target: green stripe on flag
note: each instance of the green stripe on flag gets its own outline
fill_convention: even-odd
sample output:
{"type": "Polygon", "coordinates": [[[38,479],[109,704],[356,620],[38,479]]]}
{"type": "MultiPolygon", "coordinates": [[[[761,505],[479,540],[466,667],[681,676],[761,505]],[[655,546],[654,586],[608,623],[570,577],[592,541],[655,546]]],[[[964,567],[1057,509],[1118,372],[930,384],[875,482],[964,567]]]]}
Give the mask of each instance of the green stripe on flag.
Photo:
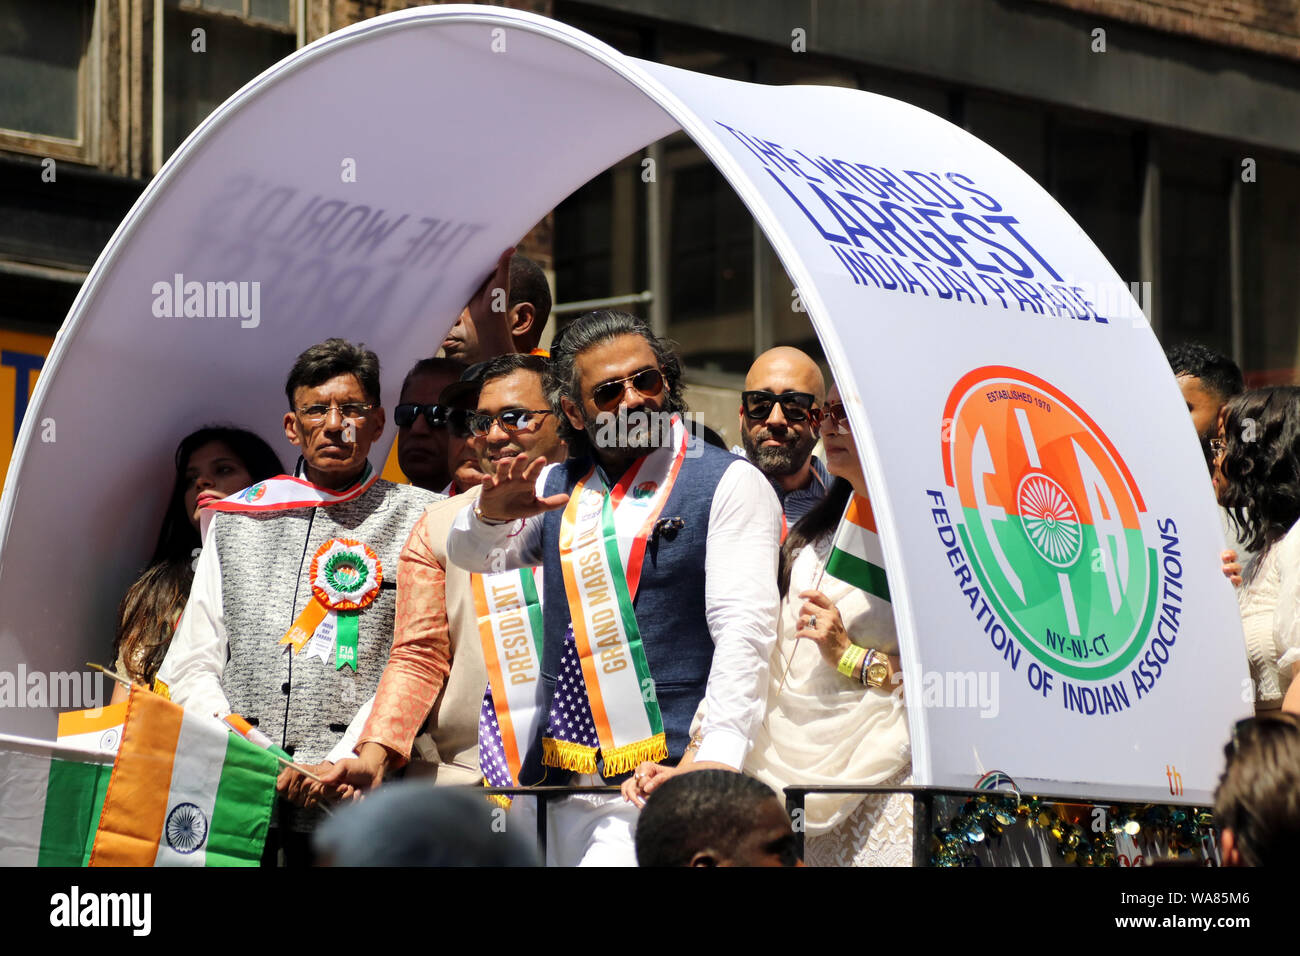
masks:
{"type": "Polygon", "coordinates": [[[852,554],[834,547],[825,567],[826,573],[859,589],[876,596],[886,601],[890,601],[890,593],[884,569],[852,554]]]}
{"type": "Polygon", "coordinates": [[[112,769],[111,764],[63,760],[51,755],[38,862],[39,866],[81,867],[88,862],[112,769]]]}
{"type": "Polygon", "coordinates": [[[255,866],[260,863],[275,794],[275,782],[279,766],[274,756],[242,738],[232,734],[228,741],[225,759],[215,801],[206,849],[206,866],[255,866]]]}

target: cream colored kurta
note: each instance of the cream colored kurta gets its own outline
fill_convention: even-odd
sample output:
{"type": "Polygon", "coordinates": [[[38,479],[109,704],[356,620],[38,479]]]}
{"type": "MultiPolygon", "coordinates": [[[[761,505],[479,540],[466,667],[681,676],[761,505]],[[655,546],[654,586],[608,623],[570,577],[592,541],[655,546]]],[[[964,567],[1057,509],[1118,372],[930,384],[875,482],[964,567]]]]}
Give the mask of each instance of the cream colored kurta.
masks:
{"type": "MultiPolygon", "coordinates": [[[[795,641],[803,601],[798,595],[817,586],[836,606],[853,643],[896,656],[898,645],[891,605],[820,572],[830,548],[830,534],[798,552],[792,568],[789,592],[782,604],[777,645],[772,662],[766,715],[744,768],[779,791],[790,784],[823,785],[883,785],[903,783],[911,773],[910,741],[901,686],[873,689],[844,676],[824,660],[811,640],[795,641]],[[781,688],[788,661],[789,675],[781,688]]],[[[907,796],[810,795],[806,803],[805,858],[812,865],[911,865],[911,798],[907,796]]]]}

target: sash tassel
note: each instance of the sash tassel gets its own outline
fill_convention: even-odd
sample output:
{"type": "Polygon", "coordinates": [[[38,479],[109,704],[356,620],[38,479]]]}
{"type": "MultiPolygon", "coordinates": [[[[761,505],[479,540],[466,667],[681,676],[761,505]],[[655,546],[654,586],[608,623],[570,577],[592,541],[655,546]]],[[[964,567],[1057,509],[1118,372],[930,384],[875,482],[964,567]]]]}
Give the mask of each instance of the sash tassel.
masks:
{"type": "Polygon", "coordinates": [[[659,733],[641,741],[608,750],[602,749],[602,755],[604,759],[604,776],[608,777],[633,771],[643,761],[659,762],[668,758],[668,752],[665,734],[659,733]]]}
{"type": "Polygon", "coordinates": [[[598,771],[596,759],[597,748],[588,747],[576,742],[555,739],[547,737],[543,739],[543,749],[542,764],[579,773],[594,774],[598,771]]]}

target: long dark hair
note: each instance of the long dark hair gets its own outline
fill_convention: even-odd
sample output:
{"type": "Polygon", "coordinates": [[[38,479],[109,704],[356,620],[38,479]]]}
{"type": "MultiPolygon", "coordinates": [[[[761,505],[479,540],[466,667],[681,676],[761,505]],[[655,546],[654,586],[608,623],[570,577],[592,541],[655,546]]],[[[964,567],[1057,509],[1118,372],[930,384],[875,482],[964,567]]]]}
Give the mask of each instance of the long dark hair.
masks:
{"type": "Polygon", "coordinates": [[[854,491],[852,485],[846,478],[836,477],[828,487],[826,495],[790,529],[780,551],[778,581],[781,597],[785,597],[788,593],[792,565],[797,554],[801,549],[829,532],[833,532],[843,516],[845,508],[854,491]]]}
{"type": "Polygon", "coordinates": [[[643,320],[632,314],[615,310],[600,310],[581,315],[566,326],[559,338],[552,343],[549,362],[543,383],[547,398],[557,419],[557,433],[567,443],[570,457],[579,457],[590,452],[587,434],[574,428],[565,414],[560,399],[567,398],[581,408],[583,399],[576,369],[576,357],[588,349],[616,337],[629,334],[641,336],[650,347],[662,372],[665,383],[665,395],[661,408],[664,413],[686,413],[687,406],[682,394],[682,369],[672,341],[655,335],[643,320]]]}
{"type": "Polygon", "coordinates": [[[1225,450],[1219,464],[1226,486],[1223,505],[1229,509],[1230,515],[1249,552],[1260,552],[1280,540],[1300,517],[1300,386],[1278,386],[1246,392],[1227,401],[1224,422],[1225,450]]]}
{"type": "Polygon", "coordinates": [[[214,441],[223,443],[242,461],[254,483],[282,473],[283,467],[275,452],[259,436],[238,427],[208,426],[189,434],[180,442],[175,455],[175,476],[171,499],[160,530],[150,565],[124,596],[120,606],[114,644],[115,652],[131,679],[151,683],[169,646],[176,620],[188,597],[193,580],[193,554],[201,545],[199,533],[195,530],[185,509],[186,473],[191,458],[196,451],[214,441]]]}

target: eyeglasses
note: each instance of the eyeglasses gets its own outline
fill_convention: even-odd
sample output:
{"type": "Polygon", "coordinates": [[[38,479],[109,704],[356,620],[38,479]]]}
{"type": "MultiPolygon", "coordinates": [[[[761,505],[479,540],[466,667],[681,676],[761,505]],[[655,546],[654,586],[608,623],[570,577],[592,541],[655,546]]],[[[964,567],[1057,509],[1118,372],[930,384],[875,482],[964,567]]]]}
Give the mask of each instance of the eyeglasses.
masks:
{"type": "Polygon", "coordinates": [[[337,408],[343,421],[363,421],[376,406],[370,403],[349,403],[314,404],[296,409],[297,413],[304,422],[313,425],[319,425],[327,419],[331,410],[337,408]]]}
{"type": "Polygon", "coordinates": [[[410,427],[421,414],[427,424],[431,428],[447,427],[449,408],[435,404],[428,404],[404,403],[396,406],[394,410],[394,421],[399,428],[410,427]]]}
{"type": "Polygon", "coordinates": [[[789,391],[778,394],[765,390],[751,390],[741,392],[742,403],[746,417],[755,421],[765,421],[770,415],[774,405],[779,404],[784,418],[789,422],[795,423],[812,420],[815,425],[820,417],[814,394],[789,391]]]}
{"type": "Polygon", "coordinates": [[[664,385],[663,374],[656,368],[647,368],[625,378],[602,383],[593,389],[592,398],[597,408],[603,411],[612,411],[618,406],[624,394],[627,382],[640,394],[647,397],[654,397],[662,392],[664,385]]]}
{"type": "Polygon", "coordinates": [[[475,412],[466,414],[466,425],[470,434],[476,437],[486,436],[492,429],[494,423],[499,423],[506,434],[513,435],[519,431],[526,431],[538,425],[545,416],[552,414],[551,410],[534,410],[512,409],[496,415],[475,412]]]}
{"type": "Polygon", "coordinates": [[[821,433],[830,430],[847,432],[849,428],[847,411],[842,402],[825,402],[822,407],[819,425],[821,433]]]}

